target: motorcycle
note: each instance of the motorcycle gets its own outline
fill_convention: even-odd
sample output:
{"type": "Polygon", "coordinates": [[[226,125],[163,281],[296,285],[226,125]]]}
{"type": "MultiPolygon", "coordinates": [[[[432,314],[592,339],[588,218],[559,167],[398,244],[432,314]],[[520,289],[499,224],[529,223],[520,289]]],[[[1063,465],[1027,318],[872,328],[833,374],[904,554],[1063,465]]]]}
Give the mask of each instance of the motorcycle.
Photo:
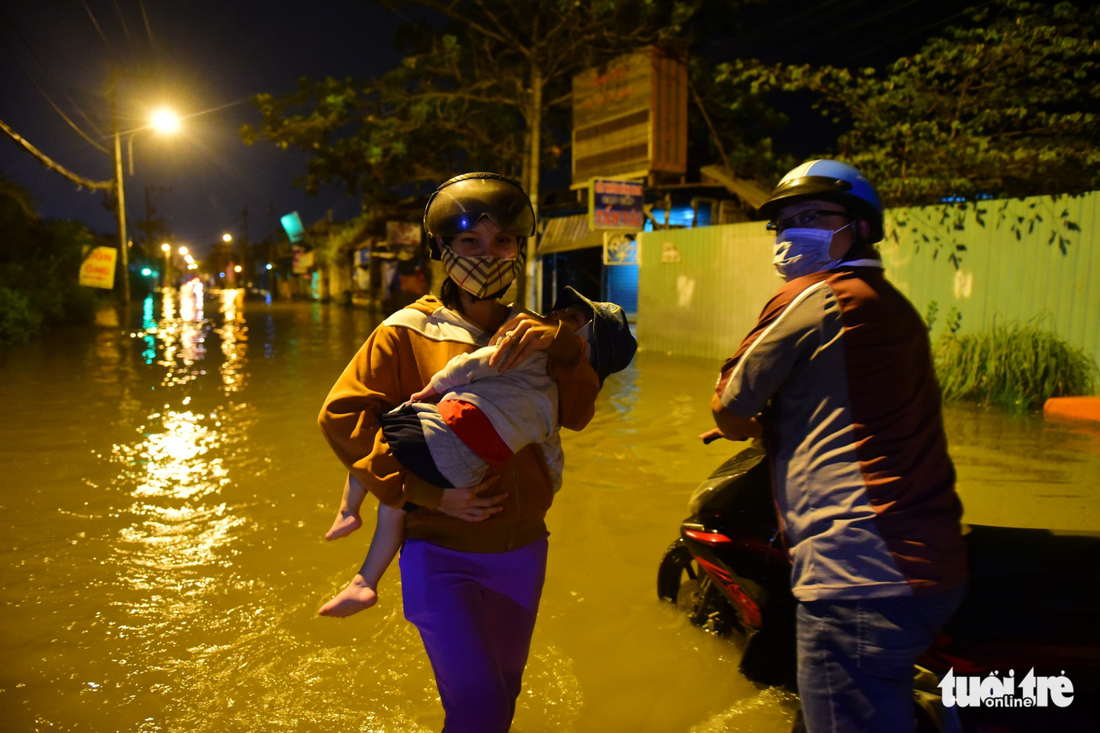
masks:
{"type": "MultiPolygon", "coordinates": [[[[1100,622],[1094,594],[1100,583],[1100,535],[1066,535],[1044,530],[965,525],[970,578],[966,600],[914,669],[914,699],[919,731],[1000,733],[1096,731],[1100,720],[1100,622]],[[1029,673],[1035,679],[1069,680],[1072,691],[1070,704],[1023,707],[979,700],[976,706],[944,705],[945,692],[954,704],[955,681],[961,676],[1013,681],[1022,687],[1029,673]]],[[[771,470],[764,445],[756,441],[724,462],[694,490],[689,503],[690,516],[681,523],[680,536],[666,549],[657,573],[657,596],[682,610],[693,624],[718,635],[733,637],[743,648],[738,670],[753,683],[796,689],[795,601],[789,586],[790,564],[778,525],[771,485],[771,470]]]]}

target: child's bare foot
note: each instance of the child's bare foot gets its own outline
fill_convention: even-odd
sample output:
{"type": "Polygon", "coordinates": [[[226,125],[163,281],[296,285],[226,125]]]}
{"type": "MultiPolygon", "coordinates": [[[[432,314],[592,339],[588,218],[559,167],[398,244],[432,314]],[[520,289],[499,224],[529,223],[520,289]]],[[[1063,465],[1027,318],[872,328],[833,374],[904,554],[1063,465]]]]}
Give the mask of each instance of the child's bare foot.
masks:
{"type": "Polygon", "coordinates": [[[341,510],[338,513],[333,525],[325,535],[325,539],[329,541],[346,536],[350,534],[362,526],[362,521],[359,515],[349,510],[341,510]]]}
{"type": "Polygon", "coordinates": [[[362,576],[357,574],[347,587],[324,605],[318,611],[318,615],[342,618],[350,616],[360,611],[368,609],[377,602],[377,594],[374,588],[366,583],[362,576]]]}

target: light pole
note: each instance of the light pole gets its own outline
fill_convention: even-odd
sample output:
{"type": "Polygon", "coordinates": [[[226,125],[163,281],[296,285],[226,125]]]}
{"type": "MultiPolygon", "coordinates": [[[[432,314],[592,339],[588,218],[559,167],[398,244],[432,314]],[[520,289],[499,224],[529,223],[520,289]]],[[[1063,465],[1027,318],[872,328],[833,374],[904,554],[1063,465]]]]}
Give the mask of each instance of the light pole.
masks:
{"type": "Polygon", "coordinates": [[[118,125],[115,72],[111,71],[110,97],[112,134],[114,138],[115,183],[117,199],[117,214],[119,234],[119,242],[123,284],[123,297],[125,306],[129,306],[131,299],[128,265],[128,242],[126,234],[126,226],[121,146],[121,137],[118,125]]]}
{"type": "MultiPolygon", "coordinates": [[[[231,245],[233,238],[231,234],[224,232],[221,238],[225,246],[224,249],[224,259],[225,257],[224,268],[225,272],[230,273],[232,272],[232,249],[231,245]]],[[[236,285],[234,274],[228,274],[230,284],[236,285]]]]}
{"type": "MultiPolygon", "coordinates": [[[[128,264],[128,240],[126,230],[125,201],[124,191],[121,134],[118,123],[115,74],[112,69],[110,88],[111,116],[112,134],[114,138],[115,178],[120,249],[120,254],[123,282],[124,303],[128,306],[131,300],[128,264]]],[[[130,133],[128,144],[130,174],[133,175],[133,157],[132,152],[133,138],[139,131],[152,128],[167,132],[175,131],[179,126],[179,119],[171,112],[162,109],[155,113],[152,124],[137,129],[130,133]]]]}
{"type": "Polygon", "coordinates": [[[170,259],[171,245],[167,242],[161,243],[161,248],[164,253],[165,262],[164,271],[162,278],[162,289],[167,287],[168,277],[168,272],[170,265],[170,259]]]}

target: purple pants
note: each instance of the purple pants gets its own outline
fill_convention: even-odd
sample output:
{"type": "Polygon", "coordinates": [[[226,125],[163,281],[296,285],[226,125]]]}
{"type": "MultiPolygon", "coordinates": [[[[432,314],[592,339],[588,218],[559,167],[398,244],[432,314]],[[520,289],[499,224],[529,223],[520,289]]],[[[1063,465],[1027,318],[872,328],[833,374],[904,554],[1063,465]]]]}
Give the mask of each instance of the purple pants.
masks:
{"type": "Polygon", "coordinates": [[[445,733],[505,733],[511,724],[531,641],[544,579],[548,544],[545,538],[506,553],[472,553],[455,551],[425,541],[407,540],[399,557],[405,618],[417,627],[431,663],[445,713],[445,733]]]}

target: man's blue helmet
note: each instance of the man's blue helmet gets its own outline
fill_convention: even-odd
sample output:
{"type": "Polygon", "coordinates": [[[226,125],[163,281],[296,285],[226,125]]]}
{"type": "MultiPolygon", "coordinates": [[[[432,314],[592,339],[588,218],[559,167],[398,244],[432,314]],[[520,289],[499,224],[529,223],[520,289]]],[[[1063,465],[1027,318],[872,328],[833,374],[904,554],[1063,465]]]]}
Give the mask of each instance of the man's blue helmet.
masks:
{"type": "Polygon", "coordinates": [[[773,220],[781,208],[802,200],[815,199],[834,201],[853,209],[871,224],[870,242],[879,241],[883,235],[883,212],[880,196],[872,184],[853,166],[836,160],[820,159],[806,162],[787,173],[779,183],[769,198],[760,208],[760,213],[773,220]]]}

